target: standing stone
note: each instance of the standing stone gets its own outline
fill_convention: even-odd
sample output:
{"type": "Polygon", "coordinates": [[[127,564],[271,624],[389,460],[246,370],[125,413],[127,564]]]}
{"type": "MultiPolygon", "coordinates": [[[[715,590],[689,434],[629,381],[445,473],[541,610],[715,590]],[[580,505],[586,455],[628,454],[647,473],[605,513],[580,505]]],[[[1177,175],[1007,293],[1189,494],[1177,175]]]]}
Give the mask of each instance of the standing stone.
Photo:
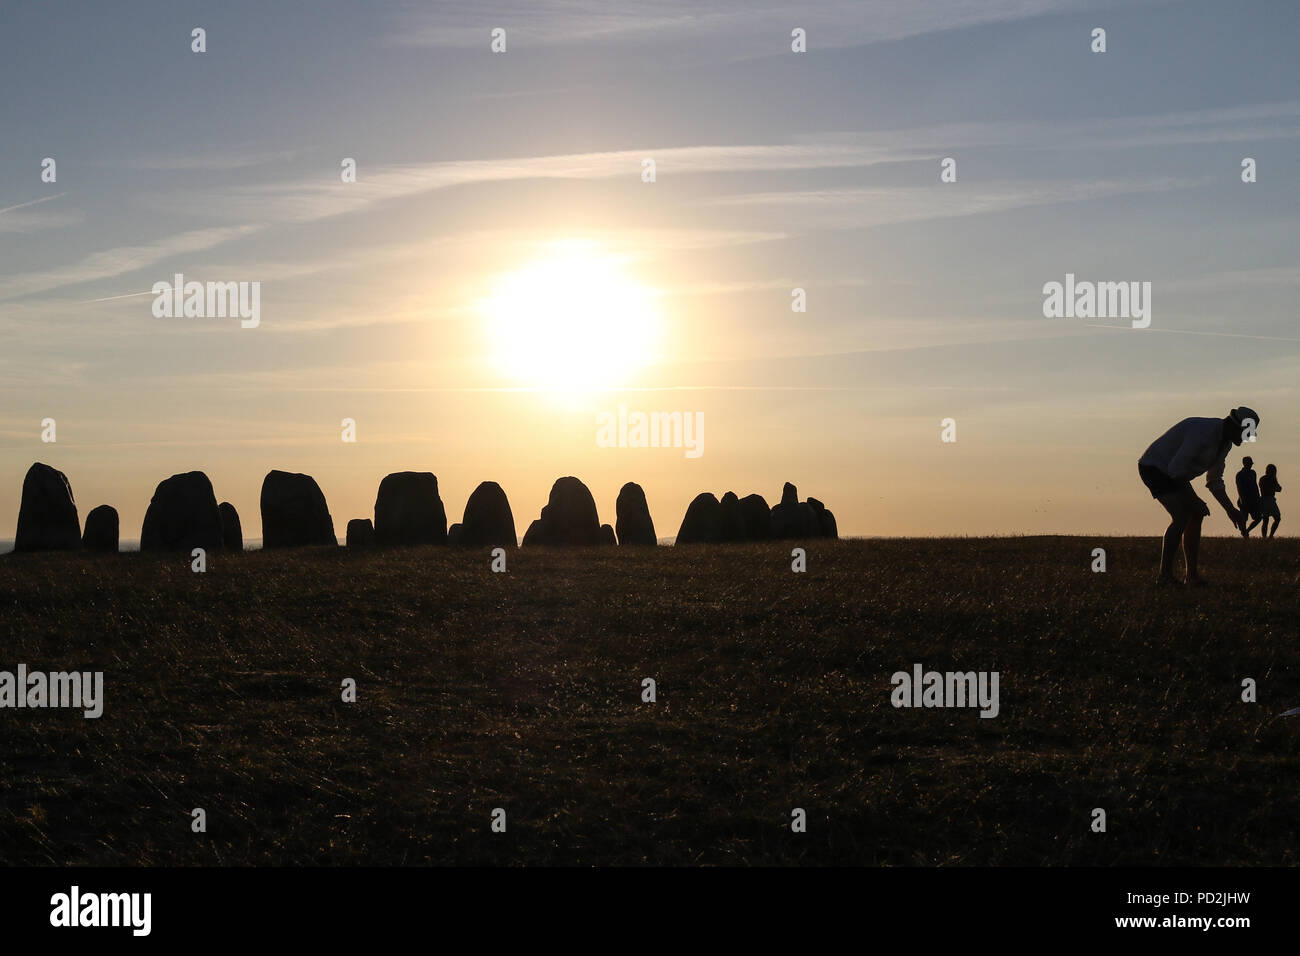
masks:
{"type": "Polygon", "coordinates": [[[810,497],[807,502],[815,514],[816,521],[817,535],[824,538],[838,539],[837,527],[834,516],[819,500],[810,497]]]}
{"type": "Polygon", "coordinates": [[[745,534],[746,540],[753,541],[767,540],[772,538],[772,517],[771,510],[763,497],[757,494],[751,494],[739,501],[745,525],[745,534]]]}
{"type": "Polygon", "coordinates": [[[616,523],[617,541],[620,546],[635,545],[654,546],[658,543],[643,489],[637,483],[628,482],[621,489],[616,501],[616,523]]]}
{"type": "Polygon", "coordinates": [[[431,472],[406,472],[388,474],[381,482],[376,500],[374,525],[377,543],[384,546],[433,544],[444,546],[447,542],[447,524],[445,510],[439,494],[437,478],[431,472]]]}
{"type": "Polygon", "coordinates": [[[222,550],[223,544],[221,516],[211,482],[203,472],[195,471],[175,475],[159,483],[144,518],[140,545],[141,551],[205,549],[210,552],[222,550]]]}
{"type": "Polygon", "coordinates": [[[599,544],[603,546],[617,546],[617,541],[616,534],[614,528],[608,524],[602,524],[599,529],[599,544]]]}
{"type": "Polygon", "coordinates": [[[804,517],[800,510],[796,486],[786,481],[783,487],[782,499],[771,511],[772,537],[779,539],[788,539],[801,537],[804,533],[804,517]]]}
{"type": "Polygon", "coordinates": [[[348,522],[346,529],[346,547],[351,548],[364,548],[373,546],[375,542],[375,535],[371,519],[353,519],[348,522]]]}
{"type": "Polygon", "coordinates": [[[228,502],[222,502],[219,507],[222,529],[223,550],[230,552],[243,552],[242,528],[239,516],[234,506],[228,502]]]}
{"type": "Polygon", "coordinates": [[[264,549],[288,547],[326,545],[337,547],[332,519],[324,496],[316,481],[309,475],[273,470],[267,474],[262,487],[260,499],[264,549]]]}
{"type": "Polygon", "coordinates": [[[530,546],[537,545],[542,543],[542,523],[540,518],[531,522],[523,538],[522,546],[530,546]]]}
{"type": "Polygon", "coordinates": [[[456,547],[460,546],[462,542],[464,527],[463,523],[454,523],[448,529],[448,533],[447,542],[449,546],[456,547]]]}
{"type": "Polygon", "coordinates": [[[14,546],[15,552],[77,549],[81,543],[81,530],[73,493],[67,478],[62,472],[42,463],[34,463],[28,470],[24,479],[14,546]]]}
{"type": "Polygon", "coordinates": [[[459,540],[455,543],[469,547],[500,547],[515,548],[518,543],[513,515],[505,492],[496,482],[486,481],[479,484],[469,497],[465,507],[459,540]]]}
{"type": "Polygon", "coordinates": [[[720,502],[719,531],[718,542],[742,542],[746,540],[746,528],[743,510],[737,495],[733,492],[727,491],[720,502]]]}
{"type": "Polygon", "coordinates": [[[689,506],[676,538],[676,544],[711,543],[718,541],[721,533],[722,519],[722,506],[714,494],[706,492],[696,496],[689,506]]]}
{"type": "Polygon", "coordinates": [[[798,504],[798,512],[800,523],[800,538],[819,538],[823,536],[817,513],[809,502],[805,501],[798,504]]]}
{"type": "Polygon", "coordinates": [[[567,476],[557,480],[552,487],[547,505],[543,507],[539,518],[525,536],[525,545],[532,544],[559,546],[589,546],[601,543],[600,523],[595,502],[588,488],[577,477],[567,476]]]}
{"type": "Polygon", "coordinates": [[[119,515],[114,507],[102,505],[91,510],[87,515],[82,542],[83,549],[116,553],[119,549],[119,515]]]}

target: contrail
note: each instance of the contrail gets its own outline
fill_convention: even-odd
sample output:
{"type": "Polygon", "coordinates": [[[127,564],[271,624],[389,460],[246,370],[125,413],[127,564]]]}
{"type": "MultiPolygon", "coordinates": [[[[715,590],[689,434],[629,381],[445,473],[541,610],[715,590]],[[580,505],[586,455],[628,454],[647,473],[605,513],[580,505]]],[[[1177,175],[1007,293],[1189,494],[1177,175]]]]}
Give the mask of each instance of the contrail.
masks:
{"type": "Polygon", "coordinates": [[[61,193],[22,203],[0,209],[0,214],[35,205],[48,201],[60,198],[66,194],[66,191],[61,193]]]}
{"type": "Polygon", "coordinates": [[[1166,328],[1133,329],[1129,326],[1102,325],[1088,323],[1088,327],[1126,330],[1131,331],[1154,331],[1196,335],[1279,341],[1300,342],[1300,338],[1292,337],[1252,335],[1240,333],[1216,332],[1166,328]]]}
{"type": "Polygon", "coordinates": [[[139,296],[144,295],[154,295],[155,293],[151,291],[132,293],[88,300],[81,300],[83,303],[88,302],[97,302],[108,301],[122,298],[139,296]]]}

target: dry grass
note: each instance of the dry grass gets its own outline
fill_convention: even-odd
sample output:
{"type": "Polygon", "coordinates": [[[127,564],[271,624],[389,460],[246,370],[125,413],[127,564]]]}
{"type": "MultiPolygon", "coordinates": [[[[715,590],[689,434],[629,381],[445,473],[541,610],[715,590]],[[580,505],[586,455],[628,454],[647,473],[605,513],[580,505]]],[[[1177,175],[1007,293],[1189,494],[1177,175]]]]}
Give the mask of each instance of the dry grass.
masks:
{"type": "Polygon", "coordinates": [[[508,574],[490,574],[487,555],[424,547],[360,555],[329,549],[213,557],[206,575],[191,574],[187,557],[44,555],[0,558],[0,668],[105,670],[106,713],[96,721],[68,711],[0,710],[0,860],[12,864],[1295,864],[1300,850],[1300,719],[1273,716],[1300,703],[1297,597],[1300,542],[1207,540],[1205,564],[1220,586],[1205,592],[1151,590],[1154,539],[1037,538],[812,543],[807,574],[791,574],[788,545],[513,553],[508,574]],[[897,710],[889,705],[890,675],[921,661],[927,668],[1001,671],[1001,716],[988,721],[973,710],[897,710]],[[1241,678],[1257,678],[1261,703],[1241,703],[1241,678]],[[1110,572],[1090,573],[1090,550],[1107,547],[1110,572]],[[490,834],[489,812],[506,807],[509,832],[490,834]],[[1090,833],[1090,810],[1108,810],[1109,833],[1090,833]],[[790,809],[807,808],[809,832],[790,832],[790,809]],[[640,703],[641,678],[658,681],[659,703],[640,703]],[[190,808],[207,809],[208,833],[190,832],[190,808]],[[358,680],[358,703],[339,701],[344,676],[358,680]]]}

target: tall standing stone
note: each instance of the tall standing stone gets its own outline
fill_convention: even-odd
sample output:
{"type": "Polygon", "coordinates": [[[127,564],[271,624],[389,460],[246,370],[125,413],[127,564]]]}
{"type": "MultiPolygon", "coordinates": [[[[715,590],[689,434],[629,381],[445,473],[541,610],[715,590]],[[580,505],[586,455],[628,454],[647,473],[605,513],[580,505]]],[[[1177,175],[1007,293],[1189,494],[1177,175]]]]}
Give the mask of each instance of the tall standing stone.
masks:
{"type": "Polygon", "coordinates": [[[820,537],[834,539],[838,538],[837,524],[834,515],[817,499],[811,497],[806,501],[815,514],[817,525],[817,530],[820,537]]]}
{"type": "Polygon", "coordinates": [[[171,476],[158,484],[145,516],[141,533],[140,551],[204,549],[208,551],[220,551],[223,546],[221,516],[211,482],[203,472],[195,471],[171,476]]]}
{"type": "Polygon", "coordinates": [[[52,467],[38,462],[29,467],[24,480],[14,545],[14,551],[70,550],[78,548],[81,543],[81,529],[72,490],[65,475],[52,467]]]}
{"type": "Polygon", "coordinates": [[[797,489],[792,483],[786,482],[784,486],[781,501],[771,509],[771,521],[772,537],[779,539],[790,539],[804,536],[804,516],[800,510],[797,489]]]}
{"type": "Polygon", "coordinates": [[[746,540],[753,541],[760,541],[772,539],[772,519],[771,510],[763,496],[756,494],[750,494],[739,502],[745,525],[746,540]]]}
{"type": "Polygon", "coordinates": [[[729,491],[724,494],[720,502],[719,517],[718,541],[732,543],[746,541],[746,528],[744,514],[739,500],[734,492],[729,491]]]}
{"type": "Polygon", "coordinates": [[[377,543],[383,546],[432,544],[444,546],[447,542],[447,522],[444,506],[439,494],[437,478],[431,472],[406,472],[388,474],[381,482],[376,500],[374,526],[377,543]]]}
{"type": "Polygon", "coordinates": [[[260,499],[264,548],[328,545],[337,547],[337,540],[325,497],[316,481],[309,475],[273,470],[264,479],[260,499]]]}
{"type": "Polygon", "coordinates": [[[505,492],[497,482],[485,481],[477,486],[466,503],[458,544],[469,547],[516,547],[518,543],[513,515],[505,492]]]}
{"type": "Polygon", "coordinates": [[[619,546],[637,545],[655,546],[657,542],[654,526],[643,489],[636,483],[628,482],[621,488],[616,501],[616,521],[615,528],[619,546]]]}
{"type": "Polygon", "coordinates": [[[706,492],[696,496],[689,505],[676,538],[676,544],[712,543],[719,541],[722,525],[722,505],[714,494],[706,492]]]}
{"type": "Polygon", "coordinates": [[[583,546],[601,544],[600,524],[596,505],[589,489],[577,477],[567,476],[557,480],[552,487],[547,505],[543,507],[539,519],[531,525],[524,539],[524,545],[583,546]]]}

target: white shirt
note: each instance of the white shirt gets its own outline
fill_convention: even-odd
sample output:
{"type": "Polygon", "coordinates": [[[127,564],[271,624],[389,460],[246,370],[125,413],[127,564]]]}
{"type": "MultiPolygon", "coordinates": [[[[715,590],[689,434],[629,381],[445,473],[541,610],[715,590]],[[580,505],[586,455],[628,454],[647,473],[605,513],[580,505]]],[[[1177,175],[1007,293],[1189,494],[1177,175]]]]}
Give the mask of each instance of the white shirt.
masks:
{"type": "Polygon", "coordinates": [[[1177,423],[1151,444],[1139,460],[1139,465],[1154,466],[1175,480],[1191,480],[1206,473],[1206,487],[1212,490],[1225,490],[1224,475],[1226,457],[1232,446],[1232,441],[1224,437],[1223,420],[1214,418],[1188,418],[1177,423]]]}

